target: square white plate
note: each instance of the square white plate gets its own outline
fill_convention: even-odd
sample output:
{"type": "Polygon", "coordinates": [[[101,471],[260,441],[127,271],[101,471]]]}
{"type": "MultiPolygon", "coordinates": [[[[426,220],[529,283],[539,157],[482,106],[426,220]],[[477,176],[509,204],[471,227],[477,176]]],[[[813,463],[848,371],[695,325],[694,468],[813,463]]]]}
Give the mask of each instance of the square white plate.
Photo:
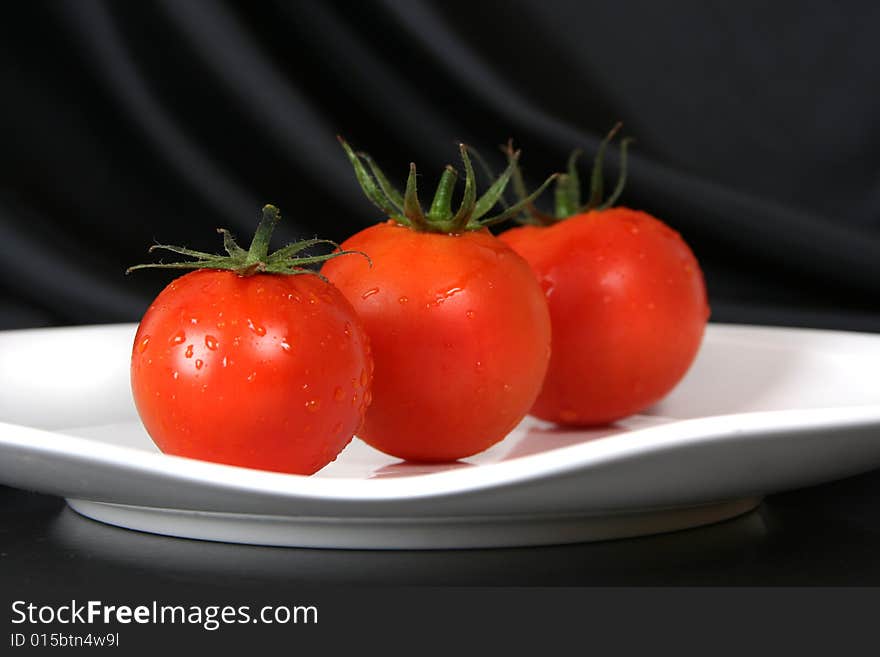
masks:
{"type": "Polygon", "coordinates": [[[120,325],[0,332],[0,482],[66,497],[73,508],[92,518],[129,528],[184,537],[272,545],[375,548],[432,548],[523,545],[604,539],[673,530],[721,520],[752,509],[764,494],[826,481],[880,467],[880,335],[710,324],[699,357],[683,382],[662,403],[642,414],[598,430],[565,430],[528,418],[501,443],[481,454],[444,467],[402,463],[355,440],[336,461],[312,477],[263,472],[160,454],[144,431],[130,397],[128,366],[135,325],[120,325]]]}

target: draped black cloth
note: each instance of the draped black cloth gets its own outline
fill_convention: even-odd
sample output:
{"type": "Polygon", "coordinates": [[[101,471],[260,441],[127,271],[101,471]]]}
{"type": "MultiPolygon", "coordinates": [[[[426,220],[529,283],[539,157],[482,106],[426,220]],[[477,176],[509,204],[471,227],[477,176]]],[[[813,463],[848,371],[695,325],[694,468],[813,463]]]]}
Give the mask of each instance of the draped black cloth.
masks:
{"type": "Polygon", "coordinates": [[[277,203],[285,214],[277,241],[318,234],[338,241],[383,217],[362,197],[335,137],[338,132],[374,155],[398,181],[414,159],[429,186],[447,161],[457,164],[456,140],[465,140],[502,163],[495,146],[513,136],[523,151],[522,163],[531,184],[563,166],[568,152],[578,145],[590,153],[616,119],[636,138],[623,204],[652,212],[681,232],[703,264],[715,320],[879,331],[880,323],[880,3],[479,1],[271,2],[241,3],[166,0],[136,3],[80,1],[5,4],[0,29],[0,328],[137,320],[171,274],[151,271],[125,277],[126,266],[149,259],[144,249],[155,240],[210,251],[221,245],[213,228],[226,226],[247,239],[263,202],[277,203]]]}

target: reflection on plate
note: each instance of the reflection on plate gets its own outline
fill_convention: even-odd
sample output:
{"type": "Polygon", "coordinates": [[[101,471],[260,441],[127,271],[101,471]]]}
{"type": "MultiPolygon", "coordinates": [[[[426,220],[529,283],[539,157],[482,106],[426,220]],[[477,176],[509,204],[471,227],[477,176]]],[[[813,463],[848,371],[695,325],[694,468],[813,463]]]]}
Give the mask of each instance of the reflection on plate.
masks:
{"type": "Polygon", "coordinates": [[[595,430],[567,430],[527,418],[507,439],[482,454],[451,464],[431,466],[403,463],[356,440],[335,461],[313,477],[262,472],[159,454],[138,421],[128,387],[128,359],[134,325],[15,331],[0,334],[0,477],[3,483],[65,496],[74,510],[104,522],[161,534],[254,544],[375,548],[439,548],[563,543],[656,533],[715,522],[753,509],[762,495],[854,474],[880,466],[880,336],[859,334],[710,324],[704,345],[689,375],[665,401],[641,415],[595,430]]]}

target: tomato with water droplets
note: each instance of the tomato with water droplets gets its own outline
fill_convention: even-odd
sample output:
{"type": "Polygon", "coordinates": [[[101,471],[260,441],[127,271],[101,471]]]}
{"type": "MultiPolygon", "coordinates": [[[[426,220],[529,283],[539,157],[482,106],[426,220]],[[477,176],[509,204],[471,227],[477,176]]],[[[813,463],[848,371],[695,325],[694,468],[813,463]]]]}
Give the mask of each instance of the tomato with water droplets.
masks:
{"type": "Polygon", "coordinates": [[[621,192],[626,176],[626,140],[622,141],[620,178],[610,198],[602,202],[602,159],[605,148],[618,129],[616,125],[599,147],[591,178],[590,202],[582,206],[575,162],[578,151],[569,159],[568,173],[557,181],[555,217],[530,209],[532,224],[508,230],[499,237],[529,262],[546,296],[551,314],[553,353],[544,386],[531,414],[564,425],[602,425],[640,411],[666,396],[687,372],[699,349],[710,312],[703,275],[695,255],[678,232],[648,213],[614,205],[621,192]]]}
{"type": "Polygon", "coordinates": [[[696,258],[677,232],[645,213],[622,208],[574,216],[547,228],[531,226],[508,230],[500,237],[529,261],[546,294],[551,314],[554,351],[544,386],[532,413],[540,418],[564,424],[591,425],[607,423],[639,411],[662,398],[682,379],[698,352],[709,312],[703,278],[696,258]]]}
{"type": "Polygon", "coordinates": [[[539,392],[550,356],[550,325],[547,304],[526,262],[489,232],[487,226],[513,216],[538,194],[493,216],[487,216],[500,199],[514,169],[511,165],[478,199],[474,172],[465,144],[459,147],[465,174],[464,190],[458,210],[453,213],[451,205],[458,173],[452,165],[444,169],[429,209],[425,212],[418,197],[416,165],[411,163],[405,193],[396,190],[369,155],[357,152],[339,138],[367,197],[390,219],[365,229],[343,242],[342,248],[369,254],[372,264],[350,257],[325,262],[321,272],[341,290],[359,313],[372,345],[375,362],[372,401],[359,436],[375,448],[399,458],[427,462],[450,461],[473,455],[502,440],[524,418],[539,392]]]}
{"type": "MultiPolygon", "coordinates": [[[[136,335],[131,362],[131,385],[136,406],[147,431],[164,453],[228,464],[287,473],[312,474],[336,458],[362,423],[370,392],[372,361],[368,339],[352,306],[334,286],[312,273],[242,273],[232,268],[238,261],[216,261],[230,270],[208,268],[188,273],[174,280],[158,295],[142,319],[136,335]]],[[[279,262],[264,254],[258,262],[268,271],[279,262]]]]}
{"type": "Polygon", "coordinates": [[[366,336],[352,307],[338,290],[315,276],[257,275],[243,278],[233,272],[208,270],[189,273],[172,282],[152,303],[138,329],[131,365],[131,382],[137,408],[147,430],[163,452],[240,466],[302,474],[311,474],[333,460],[351,438],[362,421],[369,390],[372,363],[366,336]],[[314,294],[315,303],[308,303],[309,293],[314,294]]]}

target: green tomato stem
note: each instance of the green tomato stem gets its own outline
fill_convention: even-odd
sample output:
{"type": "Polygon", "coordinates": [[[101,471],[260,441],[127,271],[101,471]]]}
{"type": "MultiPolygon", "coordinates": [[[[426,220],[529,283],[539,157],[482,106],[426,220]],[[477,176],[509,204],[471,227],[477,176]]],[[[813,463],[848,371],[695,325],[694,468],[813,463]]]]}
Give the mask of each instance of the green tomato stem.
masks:
{"type": "Polygon", "coordinates": [[[262,216],[249,249],[245,250],[238,245],[230,232],[225,229],[217,229],[223,238],[224,248],[228,255],[218,255],[170,245],[154,245],[148,251],[163,250],[190,257],[192,261],[140,264],[129,268],[125,273],[146,268],[182,269],[213,269],[233,271],[240,276],[250,276],[258,273],[292,275],[311,274],[324,278],[317,272],[305,268],[306,265],[317,264],[339,256],[357,254],[364,256],[372,264],[368,256],[360,251],[342,250],[335,242],[316,238],[290,244],[270,254],[269,245],[272,233],[281,217],[280,211],[274,205],[265,205],[262,210],[262,216]],[[330,245],[335,252],[323,255],[305,256],[299,255],[303,251],[319,244],[330,245]]]}
{"type": "Polygon", "coordinates": [[[452,197],[459,173],[452,166],[447,165],[441,177],[428,214],[429,221],[435,223],[445,221],[451,216],[451,205],[452,197]]]}
{"type": "Polygon", "coordinates": [[[538,190],[529,195],[523,194],[526,200],[511,206],[503,198],[504,189],[516,174],[515,163],[519,153],[513,155],[506,170],[491,183],[487,191],[478,200],[476,177],[469,155],[469,148],[463,144],[458,145],[465,173],[465,181],[461,204],[453,216],[451,204],[458,173],[453,167],[447,166],[441,176],[429,210],[425,213],[418,198],[416,165],[411,163],[404,194],[400,194],[369,155],[354,151],[345,140],[339,137],[340,142],[354,169],[356,178],[366,196],[393,220],[416,231],[455,234],[467,231],[479,230],[514,217],[523,210],[525,204],[530,204],[555,176],[551,176],[538,190]],[[506,209],[498,214],[488,217],[483,217],[499,202],[506,209]]]}

